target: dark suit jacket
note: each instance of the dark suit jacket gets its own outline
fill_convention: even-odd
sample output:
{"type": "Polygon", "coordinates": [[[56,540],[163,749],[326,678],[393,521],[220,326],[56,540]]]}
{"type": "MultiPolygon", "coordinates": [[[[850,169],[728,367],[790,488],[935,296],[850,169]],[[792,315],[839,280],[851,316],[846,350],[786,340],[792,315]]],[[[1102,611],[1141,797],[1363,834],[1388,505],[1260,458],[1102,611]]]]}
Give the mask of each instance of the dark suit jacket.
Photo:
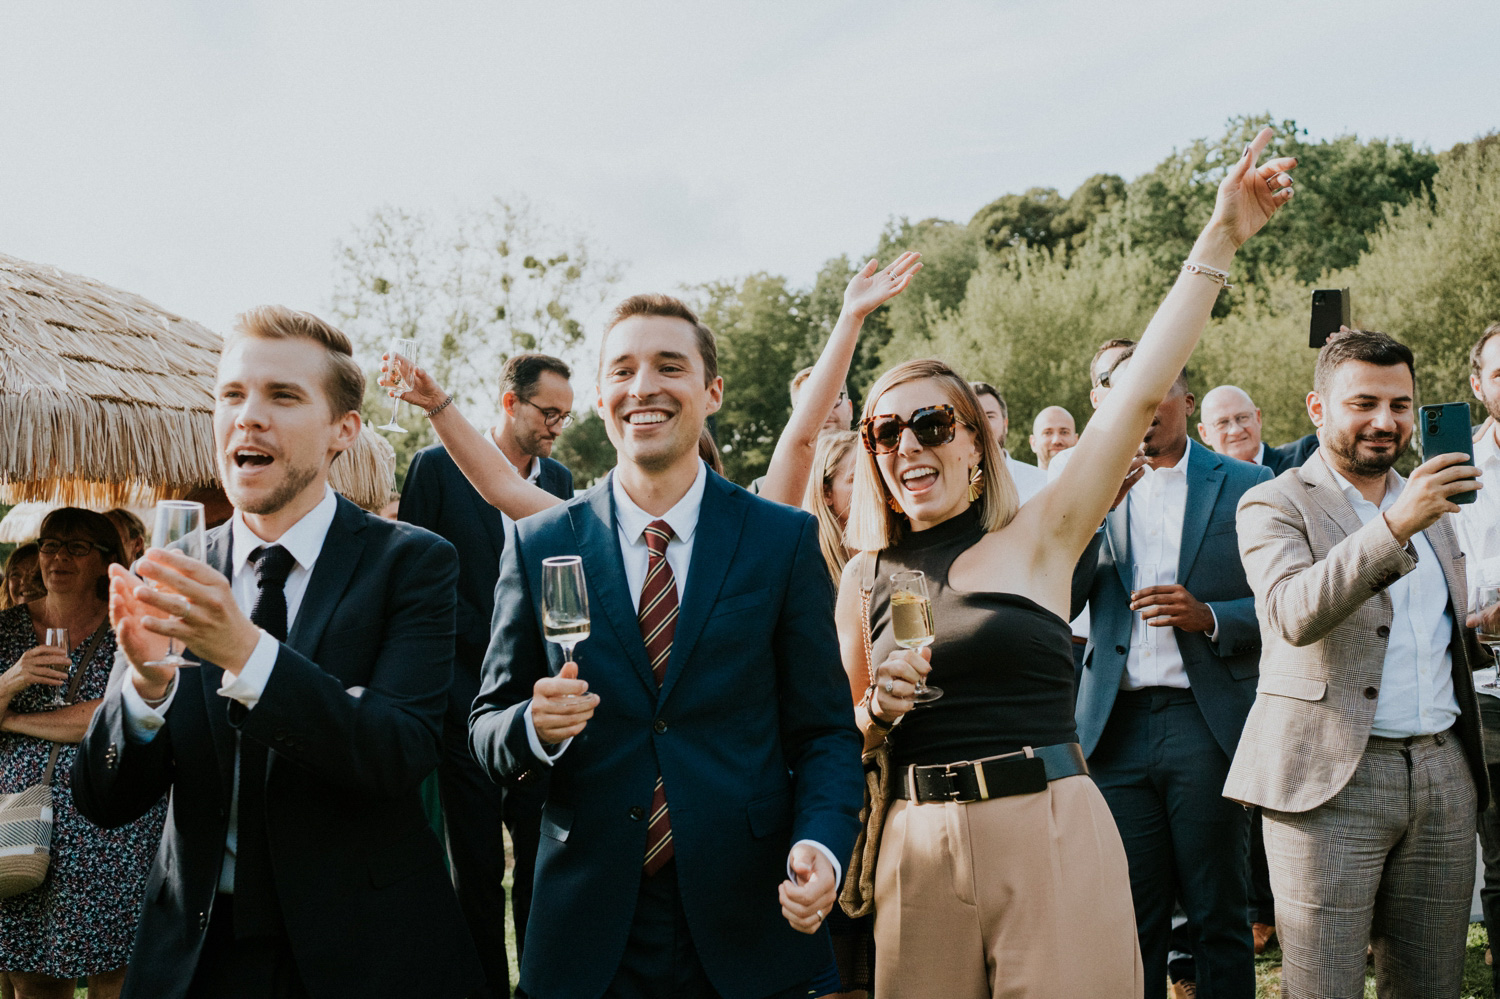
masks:
{"type": "Polygon", "coordinates": [[[792,843],[811,838],[842,858],[851,854],[862,796],[860,749],[834,627],[833,595],[810,515],[761,499],[709,472],[667,674],[659,691],[650,668],[623,568],[609,478],[572,502],[519,521],[508,538],[497,593],[494,633],[469,728],[472,753],[496,780],[516,782],[547,768],[530,750],[524,720],[534,682],[562,667],[562,652],[542,638],[539,593],[543,557],[582,554],[592,615],[592,636],[577,649],[580,674],[601,699],[595,715],[552,769],[520,984],[536,999],[600,996],[608,986],[624,952],[642,876],[648,809],[659,766],[667,792],[681,896],[700,960],[715,989],[728,999],[763,996],[811,979],[832,961],[828,936],[795,933],[781,915],[777,893],[792,843]]]}
{"type": "MultiPolygon", "coordinates": [[[[1188,489],[1176,579],[1197,599],[1211,606],[1218,622],[1218,642],[1210,642],[1207,634],[1173,629],[1198,706],[1221,748],[1232,758],[1254,697],[1261,643],[1252,593],[1241,565],[1235,527],[1236,507],[1241,496],[1257,483],[1274,477],[1268,468],[1219,455],[1204,446],[1189,442],[1188,489]]],[[[1090,591],[1091,633],[1076,710],[1080,742],[1086,755],[1093,753],[1108,721],[1125,668],[1134,614],[1129,608],[1133,566],[1129,547],[1128,502],[1123,502],[1106,517],[1105,536],[1090,591]]]]}
{"type": "Polygon", "coordinates": [[[1319,448],[1319,440],[1316,432],[1299,439],[1275,448],[1263,444],[1262,463],[1277,475],[1289,468],[1298,468],[1305,464],[1309,457],[1319,448]]]}
{"type": "MultiPolygon", "coordinates": [[[[472,673],[468,687],[473,687],[490,637],[489,627],[494,605],[494,592],[505,535],[502,513],[487,502],[468,481],[445,448],[440,443],[417,451],[408,469],[399,508],[399,519],[427,529],[452,542],[459,554],[456,672],[472,673]]],[[[536,458],[541,463],[536,485],[564,501],[573,497],[573,477],[567,468],[551,458],[536,458]]]]}
{"type": "MultiPolygon", "coordinates": [[[[438,763],[440,727],[452,665],[455,561],[452,545],[422,530],[379,519],[342,498],[292,627],[256,708],[249,710],[217,693],[224,671],[210,663],[182,671],[163,727],[148,744],[127,736],[120,690],[127,670],[117,667],[77,755],[72,776],[76,807],[89,820],[109,828],[133,821],[170,789],[172,806],[151,871],[124,996],[150,999],[183,996],[192,978],[219,880],[234,777],[235,733],[269,747],[265,793],[266,823],[283,923],[302,979],[311,997],[409,997],[416,988],[425,996],[460,997],[481,980],[477,960],[418,794],[419,785],[438,763]]],[[[224,573],[230,564],[231,530],[226,524],[208,533],[208,562],[224,573]]]]}

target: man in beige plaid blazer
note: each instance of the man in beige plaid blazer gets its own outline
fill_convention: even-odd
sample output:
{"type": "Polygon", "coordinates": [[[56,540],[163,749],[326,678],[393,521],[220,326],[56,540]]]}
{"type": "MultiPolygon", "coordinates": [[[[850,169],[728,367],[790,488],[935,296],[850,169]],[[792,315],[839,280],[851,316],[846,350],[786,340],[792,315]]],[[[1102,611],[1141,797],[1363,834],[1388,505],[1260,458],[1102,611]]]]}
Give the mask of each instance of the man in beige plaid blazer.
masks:
{"type": "Polygon", "coordinates": [[[1381,997],[1459,995],[1474,868],[1476,811],[1489,800],[1472,669],[1487,660],[1467,627],[1464,558],[1447,515],[1459,509],[1448,497],[1471,488],[1476,470],[1460,455],[1432,456],[1405,481],[1392,467],[1412,438],[1415,385],[1412,352],[1385,334],[1348,330],[1322,349],[1308,408],[1323,445],[1307,463],[1247,492],[1238,509],[1238,539],[1264,642],[1258,691],[1226,783],[1226,797],[1261,807],[1283,953],[1283,996],[1362,997],[1366,944],[1373,946],[1381,997]]]}

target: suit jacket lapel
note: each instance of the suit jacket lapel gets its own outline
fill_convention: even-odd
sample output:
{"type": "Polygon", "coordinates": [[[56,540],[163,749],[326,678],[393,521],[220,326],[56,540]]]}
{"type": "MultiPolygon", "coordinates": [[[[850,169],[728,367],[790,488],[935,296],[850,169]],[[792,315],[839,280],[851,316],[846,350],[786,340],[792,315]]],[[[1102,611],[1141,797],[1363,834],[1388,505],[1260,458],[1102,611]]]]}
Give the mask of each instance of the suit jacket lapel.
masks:
{"type": "Polygon", "coordinates": [[[611,486],[612,474],[590,491],[585,502],[569,507],[569,515],[584,567],[591,601],[606,617],[618,638],[618,643],[653,697],[657,695],[657,686],[640,633],[638,613],[631,596],[625,573],[614,515],[611,486]]]}
{"type": "Polygon", "coordinates": [[[701,504],[687,579],[666,674],[661,691],[662,700],[668,696],[690,657],[722,588],[739,541],[747,504],[724,479],[710,472],[701,504]]]}
{"type": "Polygon", "coordinates": [[[315,662],[315,651],[334,609],[342,598],[352,579],[365,543],[362,533],[364,513],[350,501],[339,495],[336,512],[314,566],[286,644],[315,662]]]}
{"type": "Polygon", "coordinates": [[[1110,546],[1116,569],[1127,598],[1133,588],[1132,572],[1129,540],[1128,493],[1126,498],[1121,500],[1117,507],[1109,512],[1106,517],[1106,541],[1110,546]]]}
{"type": "Polygon", "coordinates": [[[1187,494],[1180,545],[1180,555],[1176,578],[1179,583],[1184,583],[1194,563],[1225,477],[1222,458],[1208,449],[1189,443],[1189,461],[1187,469],[1187,494]]]}
{"type": "Polygon", "coordinates": [[[1348,537],[1361,529],[1363,525],[1323,458],[1322,450],[1318,449],[1296,472],[1310,488],[1309,493],[1318,504],[1339,526],[1348,537]]]}
{"type": "MultiPolygon", "coordinates": [[[[236,742],[235,733],[228,723],[225,699],[218,694],[223,678],[222,667],[205,663],[187,672],[196,674],[201,687],[214,749],[219,767],[224,797],[227,802],[233,781],[236,742]]],[[[207,532],[204,560],[232,582],[231,564],[232,554],[232,532],[229,523],[207,532]]],[[[179,671],[179,682],[183,675],[179,671]]]]}

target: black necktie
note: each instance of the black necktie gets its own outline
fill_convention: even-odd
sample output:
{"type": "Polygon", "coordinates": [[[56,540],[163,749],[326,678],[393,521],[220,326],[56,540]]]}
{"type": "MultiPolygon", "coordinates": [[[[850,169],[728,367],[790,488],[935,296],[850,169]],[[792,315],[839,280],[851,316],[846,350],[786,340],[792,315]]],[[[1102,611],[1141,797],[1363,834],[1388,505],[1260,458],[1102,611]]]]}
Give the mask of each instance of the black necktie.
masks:
{"type": "MultiPolygon", "coordinates": [[[[265,792],[268,752],[264,743],[242,737],[240,741],[239,791],[234,885],[236,934],[240,937],[281,932],[281,920],[271,864],[265,812],[265,792]]],[[[257,547],[249,556],[257,579],[257,592],[250,616],[252,622],[280,641],[286,641],[288,629],[288,611],[284,587],[287,578],[296,563],[294,557],[281,545],[257,547]]]]}

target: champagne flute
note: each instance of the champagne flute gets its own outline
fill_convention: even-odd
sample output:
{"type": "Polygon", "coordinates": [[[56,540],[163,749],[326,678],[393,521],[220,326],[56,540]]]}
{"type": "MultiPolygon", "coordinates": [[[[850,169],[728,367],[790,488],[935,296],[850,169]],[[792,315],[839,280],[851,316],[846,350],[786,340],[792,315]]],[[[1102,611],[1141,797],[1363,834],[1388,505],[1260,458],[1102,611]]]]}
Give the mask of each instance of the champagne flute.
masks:
{"type": "MultiPolygon", "coordinates": [[[[155,512],[152,546],[156,548],[178,551],[187,556],[201,561],[205,559],[204,506],[200,502],[175,500],[159,502],[155,512]]],[[[167,656],[145,665],[160,667],[177,667],[194,666],[198,664],[182,656],[177,650],[175,639],[169,638],[167,656]]],[[[162,588],[153,583],[153,588],[162,588]]]]}
{"type": "Polygon", "coordinates": [[[402,401],[401,394],[412,387],[406,376],[408,366],[415,366],[418,352],[418,343],[415,339],[394,338],[389,349],[389,371],[394,381],[391,389],[394,393],[390,420],[386,424],[375,428],[384,431],[398,433],[408,433],[406,429],[400,426],[397,419],[402,401]]]}
{"type": "MultiPolygon", "coordinates": [[[[64,655],[70,655],[72,646],[70,641],[69,630],[65,628],[47,628],[45,632],[45,646],[58,648],[64,655]]],[[[56,707],[65,706],[67,682],[61,686],[53,689],[51,703],[56,707]]],[[[70,663],[69,672],[72,668],[70,663]]]]}
{"type": "Polygon", "coordinates": [[[543,605],[543,629],[546,640],[561,646],[567,661],[573,661],[574,651],[578,643],[587,640],[590,634],[590,615],[581,556],[558,556],[544,559],[542,587],[543,605]]]}
{"type": "MultiPolygon", "coordinates": [[[[1479,585],[1475,589],[1474,611],[1478,614],[1479,620],[1476,630],[1476,639],[1487,647],[1500,663],[1500,585],[1479,585]]],[[[1488,689],[1500,689],[1500,670],[1497,670],[1497,676],[1480,685],[1488,689]]]]}
{"type": "MultiPolygon", "coordinates": [[[[896,572],[891,576],[892,590],[890,601],[892,628],[896,644],[904,649],[917,649],[931,645],[935,638],[935,632],[930,600],[927,590],[924,573],[918,570],[896,572]]],[[[914,689],[913,700],[918,703],[928,703],[944,695],[941,688],[929,685],[920,679],[914,689]]]]}
{"type": "MultiPolygon", "coordinates": [[[[1133,565],[1133,587],[1130,599],[1134,600],[1142,590],[1159,585],[1159,567],[1153,563],[1133,565]]],[[[1146,654],[1155,647],[1156,636],[1155,631],[1144,617],[1145,608],[1141,608],[1134,613],[1139,627],[1135,644],[1146,654]]]]}

